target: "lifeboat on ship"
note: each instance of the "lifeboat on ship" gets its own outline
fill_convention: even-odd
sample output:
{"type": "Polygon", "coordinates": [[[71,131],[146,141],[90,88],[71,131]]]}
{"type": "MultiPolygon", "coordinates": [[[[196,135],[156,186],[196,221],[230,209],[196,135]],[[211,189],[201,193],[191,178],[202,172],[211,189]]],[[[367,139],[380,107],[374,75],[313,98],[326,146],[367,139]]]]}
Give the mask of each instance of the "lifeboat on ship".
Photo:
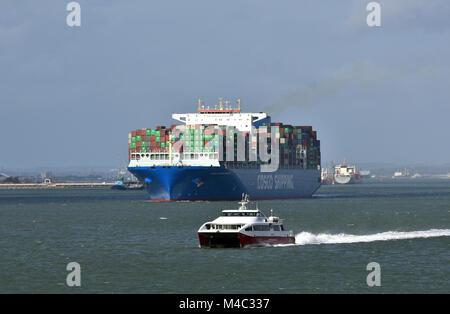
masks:
{"type": "Polygon", "coordinates": [[[248,195],[244,194],[239,208],[230,210],[223,210],[221,216],[212,221],[204,223],[198,230],[198,235],[200,247],[211,248],[224,248],[273,245],[278,244],[291,244],[295,243],[295,237],[292,231],[287,231],[284,229],[283,222],[279,217],[273,216],[273,213],[268,217],[261,212],[256,205],[256,209],[249,209],[247,206],[249,203],[248,195]]]}

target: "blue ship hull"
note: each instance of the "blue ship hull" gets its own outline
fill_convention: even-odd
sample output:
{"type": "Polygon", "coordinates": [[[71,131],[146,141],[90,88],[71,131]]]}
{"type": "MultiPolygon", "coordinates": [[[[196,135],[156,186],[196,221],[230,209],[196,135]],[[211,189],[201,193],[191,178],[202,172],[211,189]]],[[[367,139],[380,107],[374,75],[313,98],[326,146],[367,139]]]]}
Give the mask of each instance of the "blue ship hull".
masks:
{"type": "Polygon", "coordinates": [[[152,200],[159,201],[198,200],[240,200],[245,192],[252,199],[282,199],[311,197],[314,192],[321,186],[320,171],[311,169],[281,169],[272,173],[264,173],[257,169],[228,169],[224,167],[203,167],[187,166],[183,167],[171,166],[157,166],[153,167],[129,167],[128,170],[132,173],[142,182],[146,182],[146,188],[152,200]]]}

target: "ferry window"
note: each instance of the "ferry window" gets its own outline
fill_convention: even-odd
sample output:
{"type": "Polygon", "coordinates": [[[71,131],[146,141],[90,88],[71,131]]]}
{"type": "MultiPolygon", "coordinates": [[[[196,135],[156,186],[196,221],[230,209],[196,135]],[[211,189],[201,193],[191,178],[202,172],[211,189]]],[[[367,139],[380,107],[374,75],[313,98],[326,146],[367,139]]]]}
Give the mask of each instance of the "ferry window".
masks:
{"type": "Polygon", "coordinates": [[[149,154],[146,154],[147,159],[149,156],[149,154]]]}
{"type": "Polygon", "coordinates": [[[281,231],[284,231],[284,229],[283,225],[280,225],[281,231]]]}
{"type": "Polygon", "coordinates": [[[131,157],[133,159],[135,159],[135,154],[132,154],[131,157]]]}
{"type": "Polygon", "coordinates": [[[247,231],[253,231],[253,230],[252,226],[248,227],[244,230],[247,231]]]}
{"type": "Polygon", "coordinates": [[[192,153],[190,158],[193,159],[195,158],[195,155],[193,154],[192,153]]]}
{"type": "Polygon", "coordinates": [[[253,227],[255,231],[269,231],[270,229],[268,225],[254,225],[253,227]]]}
{"type": "Polygon", "coordinates": [[[169,154],[165,154],[165,159],[168,160],[169,160],[169,154]]]}
{"type": "Polygon", "coordinates": [[[151,154],[150,156],[151,160],[154,160],[155,158],[154,154],[151,154]]]}
{"type": "Polygon", "coordinates": [[[273,230],[276,231],[280,231],[280,226],[278,225],[273,225],[273,230]]]}
{"type": "Polygon", "coordinates": [[[141,154],[141,157],[145,157],[145,154],[141,154]]]}
{"type": "Polygon", "coordinates": [[[208,224],[204,226],[206,227],[205,228],[208,230],[212,227],[208,224]]]}

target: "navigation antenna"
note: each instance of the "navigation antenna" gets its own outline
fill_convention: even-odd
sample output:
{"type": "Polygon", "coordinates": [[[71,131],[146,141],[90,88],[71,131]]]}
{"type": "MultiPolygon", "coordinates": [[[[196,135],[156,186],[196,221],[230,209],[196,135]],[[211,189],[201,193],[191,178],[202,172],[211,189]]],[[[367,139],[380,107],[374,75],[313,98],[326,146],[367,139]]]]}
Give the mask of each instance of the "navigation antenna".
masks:
{"type": "Polygon", "coordinates": [[[239,209],[240,210],[245,210],[247,209],[246,204],[249,203],[248,196],[248,195],[244,193],[242,194],[242,198],[241,202],[239,202],[241,205],[239,209]]]}

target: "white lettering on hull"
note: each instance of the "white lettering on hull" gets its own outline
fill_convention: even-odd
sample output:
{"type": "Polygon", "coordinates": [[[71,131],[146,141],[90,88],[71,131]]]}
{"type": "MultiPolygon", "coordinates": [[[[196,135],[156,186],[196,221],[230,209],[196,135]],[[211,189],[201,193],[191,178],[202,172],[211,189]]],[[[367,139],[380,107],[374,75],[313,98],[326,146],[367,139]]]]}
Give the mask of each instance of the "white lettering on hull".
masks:
{"type": "Polygon", "coordinates": [[[294,189],[294,175],[258,175],[257,182],[257,189],[260,190],[285,190],[294,189]]]}

